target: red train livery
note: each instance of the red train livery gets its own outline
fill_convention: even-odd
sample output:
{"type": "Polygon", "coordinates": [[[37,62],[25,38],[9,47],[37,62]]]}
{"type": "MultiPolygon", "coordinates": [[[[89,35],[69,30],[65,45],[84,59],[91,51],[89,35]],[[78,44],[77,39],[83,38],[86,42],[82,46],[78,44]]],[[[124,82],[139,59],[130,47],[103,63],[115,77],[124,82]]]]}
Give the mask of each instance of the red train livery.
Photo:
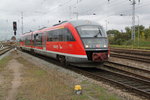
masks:
{"type": "Polygon", "coordinates": [[[109,56],[109,52],[107,35],[102,26],[101,26],[97,23],[91,21],[85,20],[75,20],[73,21],[65,21],[55,25],[52,27],[46,28],[32,32],[26,33],[21,36],[20,41],[20,48],[24,50],[28,50],[28,51],[52,57],[59,60],[61,63],[65,63],[78,64],[78,66],[83,67],[97,67],[95,66],[101,64],[105,61],[108,60],[109,56]]]}

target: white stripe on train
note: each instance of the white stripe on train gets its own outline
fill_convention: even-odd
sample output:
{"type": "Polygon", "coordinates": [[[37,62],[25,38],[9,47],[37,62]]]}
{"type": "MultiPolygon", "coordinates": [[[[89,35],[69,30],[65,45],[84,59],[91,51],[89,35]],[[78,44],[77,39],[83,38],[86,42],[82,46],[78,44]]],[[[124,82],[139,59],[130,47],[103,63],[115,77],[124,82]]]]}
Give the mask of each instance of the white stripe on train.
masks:
{"type": "MultiPolygon", "coordinates": [[[[44,52],[56,54],[67,56],[81,58],[87,58],[87,55],[77,55],[73,54],[63,53],[51,51],[49,51],[41,49],[32,48],[32,49],[42,52],[44,52]]],[[[26,47],[22,46],[22,48],[24,48],[29,51],[31,48],[32,47],[26,47]]]]}

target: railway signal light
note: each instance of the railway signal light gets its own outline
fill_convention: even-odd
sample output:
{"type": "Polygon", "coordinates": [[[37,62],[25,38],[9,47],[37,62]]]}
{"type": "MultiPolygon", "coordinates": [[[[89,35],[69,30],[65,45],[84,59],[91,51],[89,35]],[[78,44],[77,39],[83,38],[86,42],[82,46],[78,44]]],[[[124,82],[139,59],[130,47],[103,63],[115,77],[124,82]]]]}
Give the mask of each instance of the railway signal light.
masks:
{"type": "Polygon", "coordinates": [[[16,31],[17,29],[17,22],[14,21],[13,24],[13,30],[16,31]]]}
{"type": "Polygon", "coordinates": [[[14,31],[14,35],[16,35],[16,31],[14,31]]]}
{"type": "Polygon", "coordinates": [[[15,21],[14,20],[13,25],[14,35],[16,35],[17,26],[17,22],[15,21]]]}

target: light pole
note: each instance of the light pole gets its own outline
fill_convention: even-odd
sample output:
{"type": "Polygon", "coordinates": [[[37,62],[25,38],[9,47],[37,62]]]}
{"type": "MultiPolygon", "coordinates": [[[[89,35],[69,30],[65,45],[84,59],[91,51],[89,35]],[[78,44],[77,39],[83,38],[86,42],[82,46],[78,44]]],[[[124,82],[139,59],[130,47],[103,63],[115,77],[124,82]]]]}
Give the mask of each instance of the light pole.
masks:
{"type": "Polygon", "coordinates": [[[70,5],[69,7],[69,11],[70,15],[69,13],[70,18],[68,19],[72,19],[71,16],[72,12],[71,9],[72,9],[70,5]]]}
{"type": "Polygon", "coordinates": [[[109,21],[107,20],[105,20],[106,24],[106,32],[107,32],[109,21]]]}
{"type": "Polygon", "coordinates": [[[134,42],[135,42],[135,7],[136,1],[134,0],[131,1],[132,0],[128,0],[132,2],[132,6],[133,4],[132,9],[132,36],[131,37],[134,42]]]}
{"type": "Polygon", "coordinates": [[[76,2],[76,6],[73,8],[76,8],[76,12],[73,13],[76,14],[76,20],[80,19],[79,18],[79,4],[81,1],[82,0],[77,0],[76,2]]]}
{"type": "Polygon", "coordinates": [[[139,16],[137,14],[138,22],[138,48],[139,48],[140,36],[139,38],[140,34],[139,22],[140,24],[139,20],[139,16]]]}
{"type": "Polygon", "coordinates": [[[78,19],[79,14],[78,9],[78,5],[79,1],[77,0],[77,4],[76,7],[77,10],[76,13],[77,11],[76,15],[77,13],[76,17],[77,21],[78,19]]]}
{"type": "Polygon", "coordinates": [[[22,26],[21,31],[22,29],[22,35],[23,33],[23,12],[21,12],[21,14],[22,26]]]}
{"type": "Polygon", "coordinates": [[[78,12],[74,12],[72,13],[76,15],[76,20],[78,20],[78,12]]]}

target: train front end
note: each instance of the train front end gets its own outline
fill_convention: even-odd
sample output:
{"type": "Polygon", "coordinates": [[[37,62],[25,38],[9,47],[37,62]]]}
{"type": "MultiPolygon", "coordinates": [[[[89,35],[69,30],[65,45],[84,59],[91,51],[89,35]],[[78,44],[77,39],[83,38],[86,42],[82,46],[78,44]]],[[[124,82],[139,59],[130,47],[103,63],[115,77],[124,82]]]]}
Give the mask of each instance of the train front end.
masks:
{"type": "MultiPolygon", "coordinates": [[[[93,64],[99,65],[108,60],[110,53],[110,51],[108,45],[108,40],[107,35],[102,26],[96,23],[87,21],[81,21],[83,22],[78,22],[78,26],[77,24],[73,24],[76,25],[76,30],[79,35],[85,50],[87,57],[87,63],[88,65],[92,65],[93,67],[93,64]]],[[[84,64],[86,63],[81,63],[84,64]]]]}
{"type": "Polygon", "coordinates": [[[96,25],[82,25],[84,26],[79,26],[78,25],[77,30],[83,43],[88,59],[89,60],[95,62],[102,62],[108,60],[109,55],[108,42],[107,35],[102,26],[96,25]]]}

